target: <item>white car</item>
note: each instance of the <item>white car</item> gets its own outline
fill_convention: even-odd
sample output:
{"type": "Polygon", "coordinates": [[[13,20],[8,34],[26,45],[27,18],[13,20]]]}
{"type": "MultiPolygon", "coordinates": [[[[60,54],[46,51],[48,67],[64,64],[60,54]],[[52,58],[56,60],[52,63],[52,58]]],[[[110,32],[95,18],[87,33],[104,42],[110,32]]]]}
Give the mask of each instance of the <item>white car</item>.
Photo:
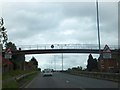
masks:
{"type": "Polygon", "coordinates": [[[43,72],[43,76],[52,76],[53,75],[52,70],[53,69],[44,69],[43,72]]]}

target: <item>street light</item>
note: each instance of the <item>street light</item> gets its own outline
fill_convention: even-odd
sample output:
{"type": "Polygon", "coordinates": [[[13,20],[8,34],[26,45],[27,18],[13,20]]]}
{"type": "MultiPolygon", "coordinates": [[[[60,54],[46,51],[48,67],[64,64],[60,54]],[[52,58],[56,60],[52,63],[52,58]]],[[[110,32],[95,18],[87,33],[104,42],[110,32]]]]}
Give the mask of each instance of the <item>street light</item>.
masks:
{"type": "Polygon", "coordinates": [[[54,54],[54,66],[55,64],[54,68],[56,72],[56,56],[54,54]]]}
{"type": "MultiPolygon", "coordinates": [[[[62,55],[61,59],[62,57],[62,72],[63,70],[63,52],[62,55]]],[[[63,45],[61,45],[61,49],[63,49],[63,45]]]]}
{"type": "Polygon", "coordinates": [[[98,37],[99,49],[99,54],[101,54],[101,50],[100,52],[101,49],[100,44],[100,37],[99,24],[99,17],[98,4],[98,0],[96,0],[96,4],[97,14],[97,25],[98,33],[98,37]]]}
{"type": "MultiPolygon", "coordinates": [[[[98,34],[98,38],[99,50],[99,58],[100,64],[101,66],[101,60],[100,62],[101,58],[101,50],[100,41],[100,37],[99,24],[99,17],[98,4],[98,0],[96,0],[96,7],[97,19],[97,24],[98,34]]],[[[100,70],[101,72],[101,67],[100,70]]]]}
{"type": "Polygon", "coordinates": [[[63,52],[62,54],[62,72],[63,70],[63,52]]]}

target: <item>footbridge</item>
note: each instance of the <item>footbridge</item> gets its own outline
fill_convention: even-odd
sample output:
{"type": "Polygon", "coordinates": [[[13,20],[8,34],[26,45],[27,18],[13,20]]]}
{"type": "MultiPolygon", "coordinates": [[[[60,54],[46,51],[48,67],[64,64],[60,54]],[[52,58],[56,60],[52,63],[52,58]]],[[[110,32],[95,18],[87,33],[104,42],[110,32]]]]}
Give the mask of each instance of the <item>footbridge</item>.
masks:
{"type": "MultiPolygon", "coordinates": [[[[61,53],[87,53],[85,54],[90,53],[95,54],[99,54],[99,48],[97,44],[38,44],[40,45],[36,44],[38,45],[18,45],[17,48],[18,50],[11,52],[14,54],[46,54],[61,53]]],[[[117,48],[118,50],[118,46],[116,45],[108,45],[111,50],[111,52],[114,52],[117,48]]],[[[100,50],[102,53],[104,46],[105,48],[105,45],[101,45],[101,50],[100,50]]]]}

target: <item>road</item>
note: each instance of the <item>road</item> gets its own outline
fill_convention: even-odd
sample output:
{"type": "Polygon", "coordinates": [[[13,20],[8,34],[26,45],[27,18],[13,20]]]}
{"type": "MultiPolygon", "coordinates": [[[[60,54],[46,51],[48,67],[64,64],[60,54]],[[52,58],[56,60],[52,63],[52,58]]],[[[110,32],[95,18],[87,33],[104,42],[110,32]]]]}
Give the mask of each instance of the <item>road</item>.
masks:
{"type": "Polygon", "coordinates": [[[100,80],[86,77],[71,75],[63,73],[58,72],[54,72],[53,75],[54,76],[48,76],[44,77],[40,74],[31,81],[25,88],[82,88],[82,90],[86,90],[83,88],[118,88],[118,83],[112,82],[113,81],[100,80]]]}

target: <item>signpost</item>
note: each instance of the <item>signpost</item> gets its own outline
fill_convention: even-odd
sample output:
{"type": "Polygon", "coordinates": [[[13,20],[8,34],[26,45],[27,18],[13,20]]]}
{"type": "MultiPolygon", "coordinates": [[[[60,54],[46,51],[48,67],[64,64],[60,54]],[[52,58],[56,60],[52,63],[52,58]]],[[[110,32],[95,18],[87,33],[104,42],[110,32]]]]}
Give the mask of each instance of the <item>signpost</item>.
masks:
{"type": "Polygon", "coordinates": [[[103,50],[103,59],[111,59],[112,58],[111,53],[111,51],[109,47],[107,46],[109,45],[105,45],[105,46],[103,50]]]}
{"type": "MultiPolygon", "coordinates": [[[[9,59],[13,58],[12,57],[12,53],[10,49],[11,48],[9,48],[5,50],[5,59],[9,60],[7,61],[10,62],[9,59]]],[[[10,70],[10,67],[8,63],[8,70],[10,70]]]]}
{"type": "Polygon", "coordinates": [[[12,57],[12,53],[9,47],[5,52],[5,59],[11,59],[12,57]]]}
{"type": "Polygon", "coordinates": [[[54,45],[51,45],[52,50],[54,47],[54,45]]]}
{"type": "Polygon", "coordinates": [[[104,49],[103,50],[103,60],[104,58],[107,62],[107,68],[109,69],[110,68],[109,65],[108,59],[111,59],[112,58],[111,53],[111,51],[109,47],[107,46],[109,45],[105,45],[104,49]]]}

